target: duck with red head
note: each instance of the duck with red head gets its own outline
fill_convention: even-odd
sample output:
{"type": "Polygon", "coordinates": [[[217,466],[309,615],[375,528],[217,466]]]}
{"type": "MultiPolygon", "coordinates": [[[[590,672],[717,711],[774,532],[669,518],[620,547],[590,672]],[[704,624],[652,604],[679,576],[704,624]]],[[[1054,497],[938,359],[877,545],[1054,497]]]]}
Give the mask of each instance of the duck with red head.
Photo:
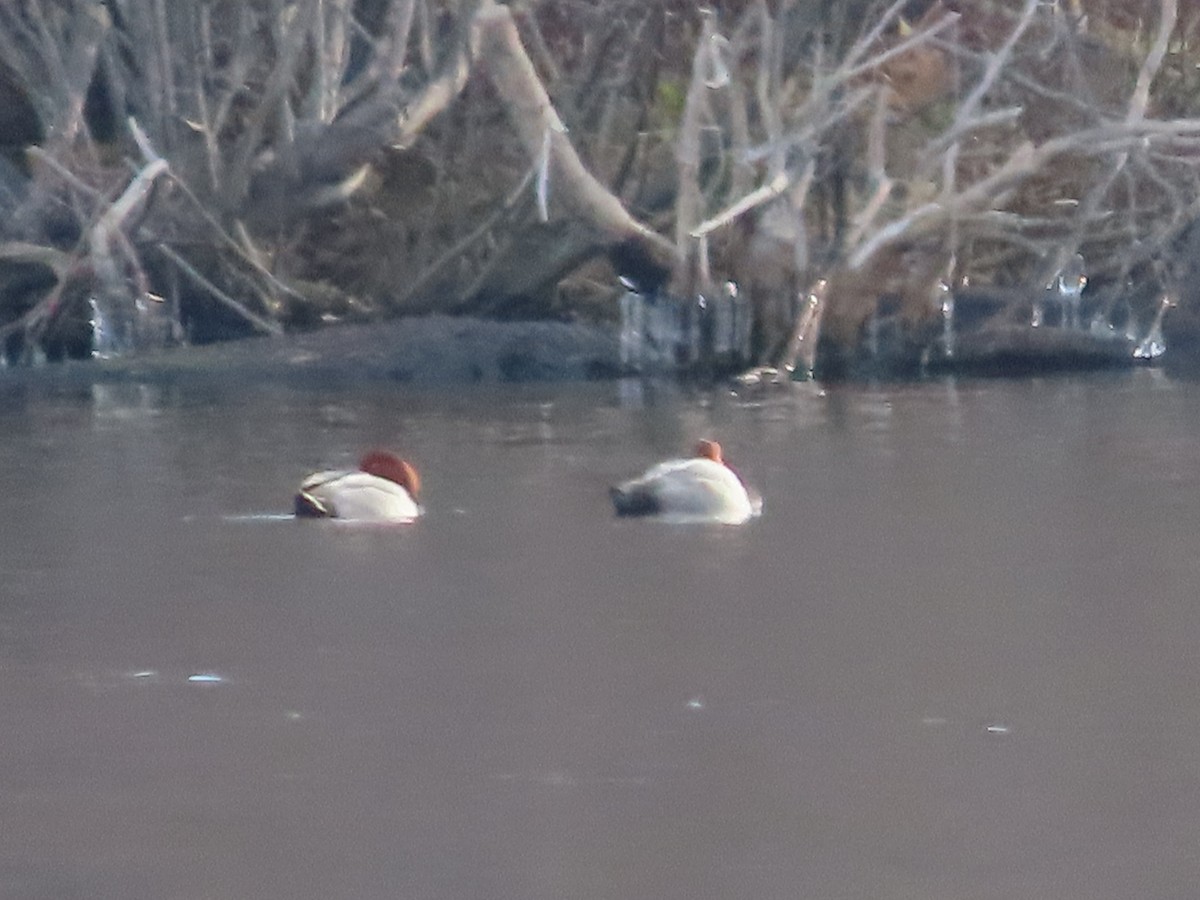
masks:
{"type": "Polygon", "coordinates": [[[610,493],[617,514],[622,516],[657,515],[676,521],[694,521],[727,524],[740,524],[760,513],[761,501],[754,497],[738,475],[725,463],[720,445],[715,441],[705,439],[698,442],[693,457],[665,461],[654,466],[638,477],[611,488],[610,493]]]}
{"type": "Polygon", "coordinates": [[[364,456],[355,471],[330,470],[313,473],[304,479],[294,501],[295,515],[300,518],[334,518],[361,521],[388,522],[407,522],[418,518],[423,511],[419,504],[420,479],[412,464],[388,451],[371,451],[364,456]]]}

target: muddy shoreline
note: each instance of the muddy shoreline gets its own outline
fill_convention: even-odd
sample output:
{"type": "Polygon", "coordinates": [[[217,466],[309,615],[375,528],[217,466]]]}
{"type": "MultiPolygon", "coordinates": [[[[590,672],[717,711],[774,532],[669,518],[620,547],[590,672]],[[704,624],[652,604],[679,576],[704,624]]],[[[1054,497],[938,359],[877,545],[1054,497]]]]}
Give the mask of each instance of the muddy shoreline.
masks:
{"type": "Polygon", "coordinates": [[[370,325],[344,325],[276,338],[260,337],[202,346],[176,348],[132,357],[65,362],[0,371],[0,385],[60,380],[84,382],[206,380],[261,382],[321,383],[386,381],[426,384],[504,383],[593,380],[616,377],[622,373],[616,327],[598,324],[543,321],[506,322],[432,314],[370,325]]]}
{"type": "MultiPolygon", "coordinates": [[[[319,330],[276,337],[254,337],[200,346],[181,347],[120,358],[69,361],[0,370],[0,387],[32,384],[132,382],[166,384],[178,382],[330,384],[409,383],[425,386],[607,380],[635,373],[622,362],[616,324],[535,320],[503,321],[432,314],[372,324],[334,325],[319,330]]],[[[820,380],[902,379],[951,374],[1016,378],[1057,373],[1128,368],[1148,362],[1133,359],[1133,341],[1064,329],[993,326],[961,334],[951,355],[936,341],[927,345],[936,351],[925,364],[919,361],[911,343],[893,335],[874,351],[823,346],[825,360],[816,373],[820,380]]],[[[714,372],[646,370],[642,373],[711,380],[714,372]]],[[[1167,363],[1193,363],[1184,342],[1167,363]]]]}

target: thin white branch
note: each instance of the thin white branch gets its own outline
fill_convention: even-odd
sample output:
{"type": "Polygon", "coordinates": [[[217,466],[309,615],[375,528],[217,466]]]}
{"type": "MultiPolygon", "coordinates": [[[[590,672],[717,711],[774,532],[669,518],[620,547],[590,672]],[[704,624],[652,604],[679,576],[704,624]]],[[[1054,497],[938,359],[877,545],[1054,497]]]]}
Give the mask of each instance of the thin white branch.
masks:
{"type": "Polygon", "coordinates": [[[1135,87],[1130,100],[1126,121],[1133,122],[1144,117],[1149,101],[1149,94],[1153,81],[1161,67],[1169,46],[1169,42],[1177,20],[1177,0],[1160,0],[1159,27],[1153,44],[1141,66],[1135,87]]]}
{"type": "Polygon", "coordinates": [[[691,237],[700,238],[729,223],[750,210],[783,194],[791,184],[791,180],[786,172],[780,172],[768,182],[740,199],[717,215],[702,223],[690,232],[691,237]]]}
{"type": "Polygon", "coordinates": [[[1009,60],[1016,44],[1032,22],[1034,15],[1041,4],[1041,0],[1027,0],[1019,20],[1000,49],[990,55],[984,72],[979,81],[970,94],[964,99],[956,113],[955,120],[952,130],[960,130],[968,117],[972,115],[994,84],[1004,66],[1009,60]]]}
{"type": "Polygon", "coordinates": [[[838,81],[848,81],[878,68],[887,62],[933,40],[936,36],[959,20],[958,13],[949,13],[927,28],[910,36],[887,50],[852,68],[846,69],[844,63],[835,74],[838,81]]]}
{"type": "MultiPolygon", "coordinates": [[[[847,54],[842,64],[839,68],[839,73],[845,73],[875,43],[894,19],[898,17],[908,0],[895,0],[892,4],[884,13],[871,30],[857,41],[847,54]]],[[[839,80],[843,80],[849,75],[839,74],[839,80]]]]}
{"type": "Polygon", "coordinates": [[[873,223],[886,202],[890,198],[894,182],[885,175],[879,181],[875,192],[864,208],[857,214],[854,227],[846,240],[846,246],[851,247],[856,246],[873,223]]]}

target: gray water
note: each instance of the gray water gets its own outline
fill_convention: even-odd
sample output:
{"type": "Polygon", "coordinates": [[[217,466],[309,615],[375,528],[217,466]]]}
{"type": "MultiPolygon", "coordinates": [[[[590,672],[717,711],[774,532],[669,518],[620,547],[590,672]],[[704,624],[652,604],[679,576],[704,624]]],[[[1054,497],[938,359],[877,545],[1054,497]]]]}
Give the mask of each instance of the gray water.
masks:
{"type": "Polygon", "coordinates": [[[615,385],[449,390],[142,386],[0,387],[0,897],[44,900],[426,898],[521,900],[660,898],[901,898],[905,900],[1194,898],[1200,878],[1200,387],[1148,371],[1096,379],[818,387],[742,397],[615,385]],[[765,515],[745,527],[683,527],[612,518],[605,487],[707,435],[721,439],[732,462],[765,496],[765,515]],[[400,448],[423,470],[428,518],[410,527],[358,527],[281,519],[300,476],[378,445],[400,448]]]}

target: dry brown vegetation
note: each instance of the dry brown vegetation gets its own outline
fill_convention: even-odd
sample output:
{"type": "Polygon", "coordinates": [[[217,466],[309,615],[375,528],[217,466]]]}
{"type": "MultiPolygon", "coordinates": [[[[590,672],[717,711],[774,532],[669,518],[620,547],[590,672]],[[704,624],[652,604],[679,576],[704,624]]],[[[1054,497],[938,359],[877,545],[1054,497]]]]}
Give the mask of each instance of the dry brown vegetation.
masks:
{"type": "Polygon", "coordinates": [[[0,330],[11,358],[38,346],[52,354],[90,352],[95,310],[125,310],[118,350],[433,309],[504,315],[615,314],[618,273],[686,295],[734,280],[755,309],[755,362],[788,363],[796,351],[796,301],[826,277],[824,328],[836,340],[851,345],[882,295],[891,296],[913,324],[934,320],[943,284],[1043,285],[1078,252],[1095,283],[1168,276],[1171,241],[1200,213],[1199,9],[1173,0],[848,0],[727,0],[703,9],[682,0],[107,0],[15,0],[0,6],[0,129],[10,143],[0,164],[0,330]]]}

